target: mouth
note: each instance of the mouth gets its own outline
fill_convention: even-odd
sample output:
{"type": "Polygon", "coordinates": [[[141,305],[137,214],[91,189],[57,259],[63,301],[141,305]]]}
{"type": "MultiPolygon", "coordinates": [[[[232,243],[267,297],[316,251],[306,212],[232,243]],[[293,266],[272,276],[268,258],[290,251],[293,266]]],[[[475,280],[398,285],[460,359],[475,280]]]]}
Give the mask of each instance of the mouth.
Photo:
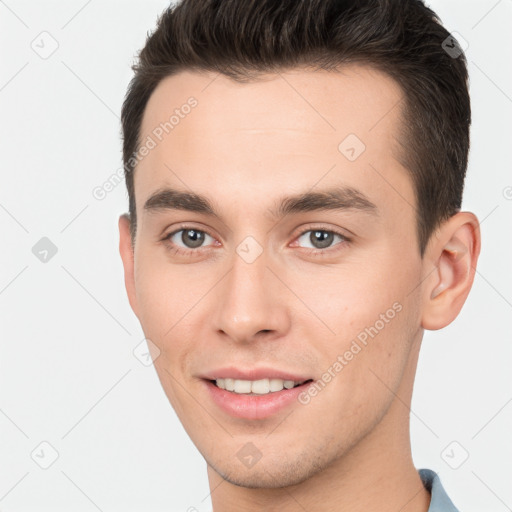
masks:
{"type": "Polygon", "coordinates": [[[239,395],[254,396],[258,396],[276,393],[286,390],[293,389],[313,381],[313,379],[309,379],[300,381],[296,381],[272,378],[266,378],[255,380],[248,380],[228,378],[209,379],[212,384],[221,389],[239,395]]]}
{"type": "Polygon", "coordinates": [[[248,420],[263,420],[284,412],[291,407],[301,407],[300,396],[314,379],[296,381],[271,378],[264,378],[253,381],[228,378],[219,378],[217,379],[204,379],[206,393],[214,404],[224,413],[233,418],[248,420]]]}

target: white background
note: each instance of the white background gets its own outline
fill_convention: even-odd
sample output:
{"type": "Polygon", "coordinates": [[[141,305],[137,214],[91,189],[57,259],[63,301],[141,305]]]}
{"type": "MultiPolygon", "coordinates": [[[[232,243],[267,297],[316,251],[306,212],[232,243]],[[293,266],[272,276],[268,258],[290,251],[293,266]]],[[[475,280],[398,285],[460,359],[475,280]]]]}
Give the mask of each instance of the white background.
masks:
{"type": "MultiPolygon", "coordinates": [[[[205,463],[182,428],[164,394],[153,368],[142,365],[132,352],[144,337],[127,301],[118,249],[117,218],[127,207],[127,195],[123,181],[100,202],[91,194],[121,168],[120,111],[134,58],[167,2],[163,0],[141,1],[85,0],[48,2],[0,0],[0,227],[1,231],[0,274],[0,511],[104,511],[211,510],[205,463]],[[37,259],[31,248],[43,237],[48,237],[59,250],[46,264],[37,259]],[[52,46],[49,36],[38,36],[46,30],[59,45],[50,57],[43,59],[30,47],[44,37],[46,49],[52,46]],[[48,442],[60,455],[47,470],[38,465],[50,462],[52,449],[40,442],[48,442]]],[[[449,30],[459,32],[467,42],[473,111],[472,142],[464,208],[475,212],[482,223],[483,248],[472,293],[458,319],[445,330],[425,334],[411,409],[412,446],[415,465],[436,470],[454,503],[464,512],[511,510],[512,504],[512,450],[510,438],[512,423],[511,349],[512,288],[510,266],[512,259],[512,176],[511,172],[512,116],[512,0],[436,1],[429,2],[449,30]],[[461,462],[467,453],[469,457],[457,470],[450,467],[461,462]]]]}

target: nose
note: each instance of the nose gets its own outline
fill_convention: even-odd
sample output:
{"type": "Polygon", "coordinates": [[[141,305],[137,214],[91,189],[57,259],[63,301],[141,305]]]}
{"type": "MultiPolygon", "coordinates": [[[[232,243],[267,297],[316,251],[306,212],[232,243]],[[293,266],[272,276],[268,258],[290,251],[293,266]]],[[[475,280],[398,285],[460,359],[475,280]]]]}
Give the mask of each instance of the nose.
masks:
{"type": "Polygon", "coordinates": [[[251,343],[260,338],[277,338],[285,335],[290,326],[290,319],[287,307],[286,289],[269,266],[269,259],[265,251],[251,263],[235,252],[232,259],[232,265],[230,270],[216,289],[216,302],[214,319],[216,331],[222,334],[227,338],[238,343],[251,343]]]}

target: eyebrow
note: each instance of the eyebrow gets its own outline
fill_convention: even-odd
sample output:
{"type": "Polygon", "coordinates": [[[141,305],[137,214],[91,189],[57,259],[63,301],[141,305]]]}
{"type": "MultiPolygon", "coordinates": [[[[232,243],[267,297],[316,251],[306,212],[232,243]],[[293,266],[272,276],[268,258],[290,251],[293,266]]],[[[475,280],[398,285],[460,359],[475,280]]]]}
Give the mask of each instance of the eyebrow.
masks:
{"type": "MultiPolygon", "coordinates": [[[[363,193],[352,187],[341,186],[314,192],[310,191],[295,195],[282,197],[277,200],[274,207],[268,211],[273,218],[281,218],[287,215],[315,211],[337,211],[358,210],[374,215],[378,215],[378,208],[363,193]]],[[[182,210],[200,213],[221,219],[221,215],[216,211],[212,203],[204,196],[192,192],[182,191],[170,188],[164,188],[156,191],[147,199],[144,205],[144,210],[150,212],[157,212],[171,210],[182,210]]]]}

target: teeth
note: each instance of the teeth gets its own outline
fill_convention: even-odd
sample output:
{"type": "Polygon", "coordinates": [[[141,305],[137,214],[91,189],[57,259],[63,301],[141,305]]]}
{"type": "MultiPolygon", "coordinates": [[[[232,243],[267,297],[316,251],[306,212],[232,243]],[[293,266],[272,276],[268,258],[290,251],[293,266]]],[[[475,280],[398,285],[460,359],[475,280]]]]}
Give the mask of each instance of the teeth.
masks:
{"type": "Polygon", "coordinates": [[[276,392],[285,389],[290,389],[304,382],[295,382],[290,380],[274,379],[269,379],[267,378],[254,381],[225,378],[216,379],[216,385],[220,388],[240,394],[266,394],[270,392],[276,392]]]}
{"type": "Polygon", "coordinates": [[[224,378],[225,386],[224,390],[225,389],[229,391],[234,391],[235,387],[235,381],[234,379],[226,378],[225,380],[224,378]]]}
{"type": "MultiPolygon", "coordinates": [[[[269,379],[260,379],[262,380],[252,381],[252,383],[249,381],[244,381],[249,383],[251,390],[252,393],[259,394],[266,394],[270,392],[269,379]]],[[[235,390],[238,391],[238,390],[235,386],[235,390]]]]}
{"type": "Polygon", "coordinates": [[[284,381],[280,379],[270,379],[269,382],[269,387],[271,392],[280,391],[283,389],[284,385],[284,381]]]}
{"type": "Polygon", "coordinates": [[[234,392],[239,393],[251,393],[251,381],[241,380],[235,380],[234,383],[234,392]]]}

